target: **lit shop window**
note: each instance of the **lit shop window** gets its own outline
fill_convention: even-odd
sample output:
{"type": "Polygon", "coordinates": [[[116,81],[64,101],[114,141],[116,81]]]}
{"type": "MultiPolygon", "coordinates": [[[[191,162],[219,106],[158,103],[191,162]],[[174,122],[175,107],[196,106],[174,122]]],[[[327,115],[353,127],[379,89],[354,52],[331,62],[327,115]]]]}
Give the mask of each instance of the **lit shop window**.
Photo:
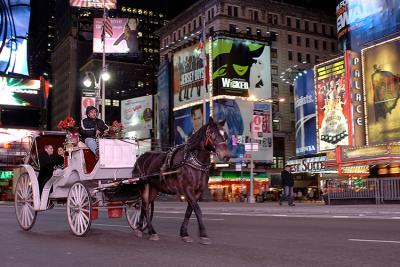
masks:
{"type": "Polygon", "coordinates": [[[119,107],[119,100],[114,100],[112,101],[113,105],[114,106],[119,107]]]}

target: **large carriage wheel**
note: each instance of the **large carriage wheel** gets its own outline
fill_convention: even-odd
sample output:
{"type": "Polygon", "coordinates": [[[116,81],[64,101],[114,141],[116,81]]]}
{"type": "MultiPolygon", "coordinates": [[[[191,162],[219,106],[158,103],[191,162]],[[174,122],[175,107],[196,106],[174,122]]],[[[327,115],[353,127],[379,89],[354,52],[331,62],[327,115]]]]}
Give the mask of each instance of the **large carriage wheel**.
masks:
{"type": "MultiPolygon", "coordinates": [[[[139,201],[125,205],[125,212],[128,223],[130,227],[134,230],[139,230],[144,231],[147,227],[147,222],[142,211],[142,200],[139,200],[139,201]]],[[[150,217],[151,221],[153,219],[154,207],[154,202],[151,202],[150,207],[150,217]]]]}
{"type": "Polygon", "coordinates": [[[15,198],[14,202],[16,215],[19,226],[24,230],[30,230],[33,226],[36,220],[37,215],[37,211],[34,210],[32,185],[30,177],[28,173],[23,173],[19,178],[16,185],[15,198]]]}
{"type": "Polygon", "coordinates": [[[80,237],[85,236],[88,232],[90,228],[92,219],[91,220],[92,206],[92,199],[88,190],[82,182],[77,182],[70,188],[67,199],[67,213],[69,225],[72,231],[75,235],[80,237]]]}

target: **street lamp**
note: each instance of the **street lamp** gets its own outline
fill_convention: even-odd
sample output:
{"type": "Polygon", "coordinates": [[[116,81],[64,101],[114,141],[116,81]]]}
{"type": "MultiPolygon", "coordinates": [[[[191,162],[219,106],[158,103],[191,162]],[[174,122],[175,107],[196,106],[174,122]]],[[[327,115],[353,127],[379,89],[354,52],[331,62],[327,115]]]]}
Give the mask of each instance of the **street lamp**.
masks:
{"type": "MultiPolygon", "coordinates": [[[[250,203],[255,203],[254,192],[254,175],[253,144],[253,120],[252,118],[250,125],[250,149],[251,153],[250,162],[250,187],[248,201],[250,203]]],[[[253,102],[253,115],[254,113],[254,104],[257,103],[270,103],[279,102],[283,102],[286,100],[283,98],[276,98],[260,99],[254,96],[255,95],[251,95],[246,99],[249,101],[253,102]]]]}
{"type": "Polygon", "coordinates": [[[105,86],[104,82],[109,80],[110,79],[110,75],[105,67],[102,72],[101,72],[99,77],[97,80],[95,75],[92,71],[88,71],[85,73],[85,77],[83,81],[83,85],[88,88],[92,86],[92,81],[94,81],[94,87],[96,91],[96,108],[98,108],[99,104],[100,92],[101,90],[101,100],[100,102],[102,107],[101,114],[101,118],[104,122],[105,120],[105,86]]]}

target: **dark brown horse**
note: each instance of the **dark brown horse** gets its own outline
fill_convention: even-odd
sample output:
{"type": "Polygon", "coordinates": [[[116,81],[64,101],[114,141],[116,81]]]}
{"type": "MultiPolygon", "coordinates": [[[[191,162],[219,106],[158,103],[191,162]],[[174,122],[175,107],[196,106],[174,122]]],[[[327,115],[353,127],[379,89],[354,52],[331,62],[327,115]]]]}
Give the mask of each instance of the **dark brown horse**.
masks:
{"type": "Polygon", "coordinates": [[[158,240],[158,236],[152,225],[151,220],[150,207],[155,199],[158,192],[169,194],[174,194],[183,195],[188,203],[184,219],[180,229],[180,235],[185,242],[192,242],[193,240],[189,237],[187,229],[188,223],[192,213],[194,211],[198,222],[200,241],[203,244],[210,244],[202,218],[202,213],[198,203],[201,198],[204,191],[208,186],[210,162],[210,154],[214,152],[220,160],[229,161],[229,152],[227,146],[227,136],[223,128],[224,122],[215,123],[211,117],[208,123],[201,128],[189,138],[187,144],[176,146],[168,152],[146,152],[137,159],[133,172],[133,177],[146,176],[156,173],[161,173],[161,175],[150,178],[142,184],[142,188],[143,214],[146,219],[148,232],[151,240],[158,240]]]}

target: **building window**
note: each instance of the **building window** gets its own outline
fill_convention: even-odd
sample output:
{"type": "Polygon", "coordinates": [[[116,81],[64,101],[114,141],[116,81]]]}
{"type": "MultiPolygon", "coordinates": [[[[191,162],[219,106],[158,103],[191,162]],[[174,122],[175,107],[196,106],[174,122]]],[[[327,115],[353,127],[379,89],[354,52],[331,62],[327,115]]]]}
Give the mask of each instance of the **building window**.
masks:
{"type": "Polygon", "coordinates": [[[310,40],[311,39],[307,38],[306,37],[305,42],[306,47],[309,47],[310,45],[310,40]]]}
{"type": "Polygon", "coordinates": [[[299,51],[297,54],[297,60],[298,62],[302,62],[302,55],[299,51]]]}
{"type": "Polygon", "coordinates": [[[294,87],[295,86],[291,85],[289,87],[290,96],[293,96],[294,94],[294,87]]]}
{"type": "Polygon", "coordinates": [[[252,34],[252,30],[251,27],[246,27],[246,33],[247,35],[251,35],[252,34]]]}
{"type": "Polygon", "coordinates": [[[212,8],[211,11],[211,18],[214,18],[215,14],[214,12],[214,8],[212,8]]]}
{"type": "Polygon", "coordinates": [[[280,131],[280,119],[276,119],[276,118],[272,120],[273,131],[280,131]]]}
{"type": "Polygon", "coordinates": [[[310,63],[311,62],[311,58],[310,54],[306,54],[306,59],[307,63],[310,63]]]}
{"type": "Polygon", "coordinates": [[[238,7],[234,6],[228,6],[228,16],[238,17],[238,7]]]}
{"type": "Polygon", "coordinates": [[[289,17],[287,17],[287,22],[286,23],[288,27],[291,27],[291,18],[289,17]]]}
{"type": "Polygon", "coordinates": [[[113,106],[119,107],[119,100],[113,100],[112,102],[113,106]]]}
{"type": "Polygon", "coordinates": [[[271,74],[274,75],[278,75],[278,67],[276,66],[272,66],[271,69],[271,74]]]}
{"type": "Polygon", "coordinates": [[[278,49],[272,48],[271,49],[271,58],[277,59],[276,58],[278,57],[277,50],[278,49]]]}
{"type": "Polygon", "coordinates": [[[278,33],[271,31],[270,34],[271,41],[277,41],[277,39],[278,33]]]}
{"type": "Polygon", "coordinates": [[[317,54],[315,57],[315,64],[319,63],[319,57],[317,54]]]}
{"type": "Polygon", "coordinates": [[[326,34],[326,27],[323,23],[322,25],[322,32],[325,36],[326,34]]]}
{"type": "Polygon", "coordinates": [[[199,22],[198,26],[201,27],[202,23],[202,16],[199,16],[198,19],[199,22]]]}
{"type": "Polygon", "coordinates": [[[249,11],[250,19],[257,22],[259,19],[258,15],[258,11],[256,10],[254,10],[250,9],[249,11]]]}
{"type": "Polygon", "coordinates": [[[331,51],[334,52],[336,50],[335,43],[331,43],[331,51]]]}
{"type": "Polygon", "coordinates": [[[183,35],[186,35],[186,26],[183,26],[183,35]]]}
{"type": "Polygon", "coordinates": [[[294,111],[294,104],[292,101],[290,104],[290,112],[293,113],[294,113],[295,109],[294,111]]]}
{"type": "Polygon", "coordinates": [[[304,26],[305,24],[305,31],[309,31],[309,22],[307,21],[306,20],[304,26]]]}
{"type": "Polygon", "coordinates": [[[313,31],[317,33],[318,32],[318,28],[317,23],[314,22],[313,25],[313,31]]]}
{"type": "Polygon", "coordinates": [[[292,44],[292,35],[288,34],[288,44],[292,44]]]}
{"type": "Polygon", "coordinates": [[[314,48],[318,50],[319,48],[319,44],[318,40],[314,40],[314,48]]]}
{"type": "MultiPolygon", "coordinates": [[[[275,157],[274,155],[273,160],[273,162],[271,168],[282,169],[283,169],[285,165],[284,162],[284,157],[275,157]]],[[[274,146],[275,148],[275,145],[274,146]]]]}
{"type": "Polygon", "coordinates": [[[269,24],[273,24],[277,25],[278,23],[278,15],[269,13],[268,16],[268,22],[269,24]]]}
{"type": "Polygon", "coordinates": [[[323,41],[323,50],[327,50],[327,42],[325,41],[323,41]]]}
{"type": "Polygon", "coordinates": [[[301,46],[301,37],[299,36],[296,37],[297,45],[297,46],[301,46]]]}
{"type": "Polygon", "coordinates": [[[335,35],[334,31],[334,27],[332,26],[328,27],[330,28],[330,36],[334,36],[335,35]]]}
{"type": "Polygon", "coordinates": [[[190,34],[191,30],[191,23],[189,21],[188,26],[188,31],[190,34]]]}
{"type": "Polygon", "coordinates": [[[195,30],[197,27],[197,21],[195,18],[193,21],[193,26],[195,30]]]}
{"type": "Polygon", "coordinates": [[[293,60],[293,52],[292,51],[288,51],[288,60],[291,61],[293,60]]]}
{"type": "Polygon", "coordinates": [[[276,83],[272,83],[272,88],[271,92],[272,90],[271,94],[272,92],[272,97],[278,97],[279,95],[279,85],[276,83]]]}
{"type": "Polygon", "coordinates": [[[300,29],[300,20],[298,19],[296,19],[296,29],[300,29]]]}
{"type": "Polygon", "coordinates": [[[209,30],[209,34],[212,35],[214,34],[214,27],[210,27],[209,30]]]}

